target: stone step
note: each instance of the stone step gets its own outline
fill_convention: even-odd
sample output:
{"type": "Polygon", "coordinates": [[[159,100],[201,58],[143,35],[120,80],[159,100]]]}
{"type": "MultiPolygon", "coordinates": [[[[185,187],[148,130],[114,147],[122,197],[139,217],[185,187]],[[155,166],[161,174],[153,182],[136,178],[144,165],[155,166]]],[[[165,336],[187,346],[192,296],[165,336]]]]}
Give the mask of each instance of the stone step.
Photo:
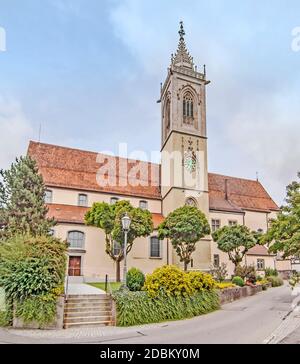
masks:
{"type": "Polygon", "coordinates": [[[87,317],[81,316],[83,317],[75,317],[68,318],[70,317],[65,318],[64,321],[65,324],[75,323],[96,322],[107,322],[111,320],[111,316],[110,315],[102,316],[98,316],[94,315],[94,316],[87,317]]]}
{"type": "Polygon", "coordinates": [[[83,317],[96,316],[111,316],[111,311],[109,310],[99,310],[85,311],[82,310],[78,311],[65,311],[64,317],[72,318],[75,317],[80,317],[85,316],[83,317]]]}
{"type": "Polygon", "coordinates": [[[102,299],[109,299],[110,297],[105,294],[100,294],[84,295],[77,295],[69,294],[68,297],[70,299],[96,299],[94,298],[99,299],[97,298],[102,299]]]}
{"type": "Polygon", "coordinates": [[[68,303],[65,305],[65,309],[85,309],[83,310],[90,309],[111,309],[112,307],[111,303],[87,303],[83,304],[73,303],[68,303]]]}
{"type": "Polygon", "coordinates": [[[111,302],[111,300],[109,299],[97,299],[95,298],[87,300],[77,299],[72,298],[65,301],[68,303],[77,303],[81,304],[88,303],[102,303],[111,302]]]}
{"type": "Polygon", "coordinates": [[[87,322],[89,321],[84,322],[70,323],[65,323],[64,326],[65,329],[72,328],[76,328],[93,327],[100,327],[109,326],[112,324],[111,320],[107,320],[109,321],[91,322],[87,322]]]}

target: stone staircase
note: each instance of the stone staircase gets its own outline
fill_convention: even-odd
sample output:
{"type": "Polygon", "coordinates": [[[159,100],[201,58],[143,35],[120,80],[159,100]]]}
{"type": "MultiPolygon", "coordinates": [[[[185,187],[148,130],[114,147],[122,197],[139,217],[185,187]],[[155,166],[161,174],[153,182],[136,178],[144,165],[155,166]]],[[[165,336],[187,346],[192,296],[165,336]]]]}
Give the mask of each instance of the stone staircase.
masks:
{"type": "Polygon", "coordinates": [[[110,326],[114,325],[113,318],[113,305],[111,297],[102,293],[97,295],[69,295],[65,303],[64,320],[64,328],[79,327],[104,326],[110,326]]]}

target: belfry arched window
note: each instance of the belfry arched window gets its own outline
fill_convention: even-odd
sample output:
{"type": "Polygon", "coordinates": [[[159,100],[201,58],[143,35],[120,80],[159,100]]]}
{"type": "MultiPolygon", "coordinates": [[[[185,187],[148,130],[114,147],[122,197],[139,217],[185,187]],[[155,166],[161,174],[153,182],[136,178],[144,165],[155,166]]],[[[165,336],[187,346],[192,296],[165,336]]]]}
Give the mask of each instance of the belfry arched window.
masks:
{"type": "Polygon", "coordinates": [[[183,101],[183,117],[185,118],[189,118],[193,119],[194,115],[194,104],[192,95],[190,93],[186,93],[184,96],[183,101]]]}

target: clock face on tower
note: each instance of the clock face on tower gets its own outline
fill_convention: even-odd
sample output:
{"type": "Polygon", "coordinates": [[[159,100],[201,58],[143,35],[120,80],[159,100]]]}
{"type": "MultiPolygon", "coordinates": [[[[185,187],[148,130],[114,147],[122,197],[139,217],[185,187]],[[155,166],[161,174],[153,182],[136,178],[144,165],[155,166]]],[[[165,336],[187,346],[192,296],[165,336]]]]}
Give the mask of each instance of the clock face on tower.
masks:
{"type": "Polygon", "coordinates": [[[187,171],[191,173],[195,172],[196,170],[197,159],[195,153],[192,151],[187,151],[189,152],[185,152],[184,157],[184,165],[187,171]]]}

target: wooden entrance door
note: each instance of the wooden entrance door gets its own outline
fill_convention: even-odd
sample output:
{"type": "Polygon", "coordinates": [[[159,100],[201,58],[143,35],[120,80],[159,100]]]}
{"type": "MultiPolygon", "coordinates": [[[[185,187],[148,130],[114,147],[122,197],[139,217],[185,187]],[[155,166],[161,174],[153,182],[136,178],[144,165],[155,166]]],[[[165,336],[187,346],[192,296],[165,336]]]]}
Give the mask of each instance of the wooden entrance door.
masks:
{"type": "Polygon", "coordinates": [[[81,276],[81,257],[79,256],[70,256],[69,259],[69,267],[68,272],[69,276],[81,276]]]}

